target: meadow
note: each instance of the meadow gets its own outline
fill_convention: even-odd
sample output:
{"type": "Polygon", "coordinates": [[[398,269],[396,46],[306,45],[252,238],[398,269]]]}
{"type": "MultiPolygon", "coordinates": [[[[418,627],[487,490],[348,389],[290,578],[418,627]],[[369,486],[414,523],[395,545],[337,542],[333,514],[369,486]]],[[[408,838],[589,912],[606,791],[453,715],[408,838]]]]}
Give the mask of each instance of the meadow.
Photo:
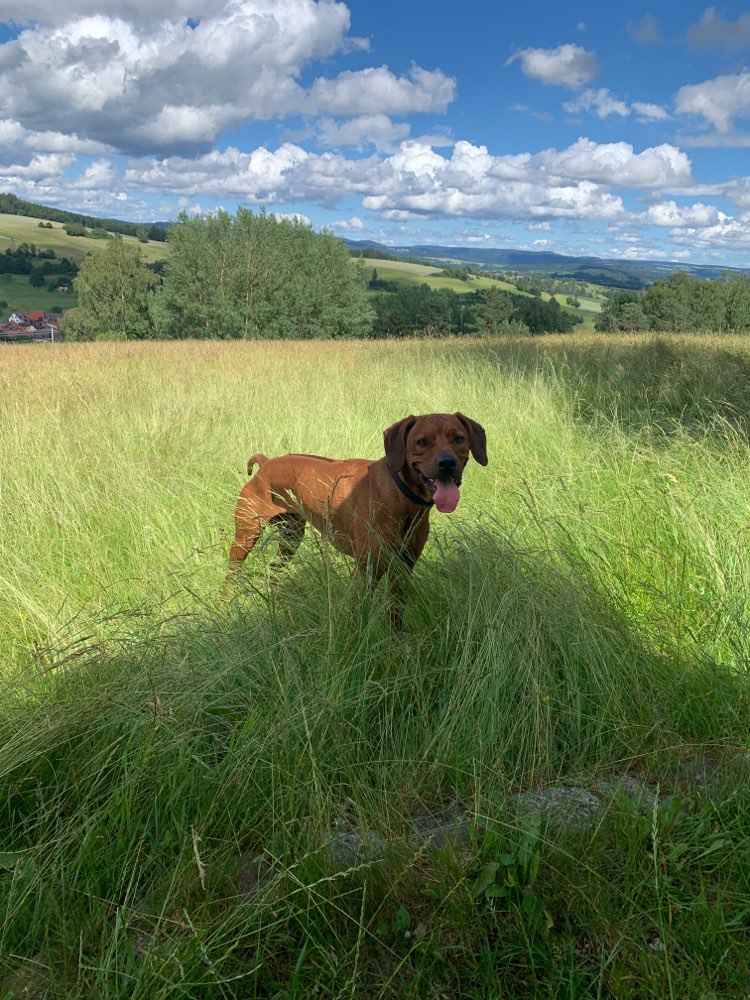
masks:
{"type": "Polygon", "coordinates": [[[738,337],[578,335],[517,339],[316,342],[173,342],[2,346],[0,390],[0,997],[145,998],[709,998],[746,997],[750,973],[750,685],[748,678],[750,343],[738,337]],[[484,424],[491,464],[467,466],[457,512],[432,516],[432,538],[414,573],[401,634],[391,633],[381,590],[369,593],[350,574],[350,565],[309,533],[293,567],[272,584],[267,569],[276,544],[270,533],[246,564],[239,596],[229,604],[219,598],[237,496],[250,452],[380,456],[383,428],[408,413],[459,410],[484,424]],[[595,790],[603,802],[592,825],[560,825],[507,809],[514,794],[555,785],[595,790]],[[468,838],[439,847],[416,841],[408,817],[461,809],[468,838]],[[646,809],[619,790],[626,778],[651,789],[646,809]]]}
{"type": "Polygon", "coordinates": [[[515,286],[503,281],[499,282],[489,278],[472,276],[469,280],[465,281],[452,277],[440,267],[397,260],[383,260],[376,258],[363,258],[365,273],[368,277],[372,268],[377,270],[379,279],[420,284],[424,283],[434,289],[446,288],[460,294],[481,289],[498,288],[505,291],[517,292],[515,286]]]}
{"type": "MultiPolygon", "coordinates": [[[[432,266],[397,260],[382,260],[375,258],[363,258],[366,276],[371,275],[371,269],[375,269],[380,280],[401,282],[411,284],[427,284],[432,290],[448,289],[459,294],[492,289],[504,291],[517,295],[526,295],[530,293],[517,290],[516,286],[506,281],[473,275],[467,282],[451,277],[449,270],[444,270],[438,266],[432,266]]],[[[565,303],[566,297],[562,295],[556,296],[564,309],[569,310],[584,320],[577,332],[582,333],[592,333],[596,319],[602,308],[602,303],[606,301],[599,288],[593,285],[588,285],[588,295],[577,296],[580,304],[579,309],[570,309],[565,303]]],[[[548,302],[552,296],[547,292],[541,292],[541,298],[548,302]]],[[[454,261],[453,265],[461,265],[461,261],[454,261]]]]}
{"type": "MultiPolygon", "coordinates": [[[[0,213],[0,254],[9,248],[13,249],[23,243],[32,244],[42,249],[52,249],[59,258],[67,257],[79,266],[88,253],[99,251],[107,245],[106,241],[87,237],[75,237],[67,234],[60,222],[52,223],[52,229],[40,228],[38,218],[0,213]]],[[[65,294],[47,290],[46,284],[38,288],[31,285],[26,275],[5,275],[0,275],[0,300],[8,303],[0,315],[0,320],[6,320],[14,311],[25,312],[40,309],[50,312],[65,310],[79,305],[75,287],[65,294]]],[[[166,244],[150,240],[144,244],[129,236],[122,236],[125,242],[138,244],[144,263],[152,263],[166,257],[168,253],[166,244]]]]}
{"type": "MultiPolygon", "coordinates": [[[[68,257],[79,265],[88,252],[101,249],[105,241],[85,236],[81,237],[71,236],[66,233],[62,223],[54,222],[51,229],[41,228],[39,224],[40,220],[34,217],[0,213],[0,252],[23,243],[34,244],[38,247],[53,249],[59,257],[68,257]]],[[[166,256],[165,243],[150,240],[146,243],[141,243],[131,236],[123,235],[124,242],[138,243],[145,263],[151,263],[166,256]]]]}

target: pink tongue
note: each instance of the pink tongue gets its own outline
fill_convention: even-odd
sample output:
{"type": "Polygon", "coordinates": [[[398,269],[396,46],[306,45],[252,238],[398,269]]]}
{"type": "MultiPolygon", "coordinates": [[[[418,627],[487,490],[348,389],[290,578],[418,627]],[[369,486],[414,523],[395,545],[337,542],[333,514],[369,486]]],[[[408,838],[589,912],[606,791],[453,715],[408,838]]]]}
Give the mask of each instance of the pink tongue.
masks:
{"type": "Polygon", "coordinates": [[[458,504],[460,497],[459,491],[455,483],[438,480],[436,490],[433,497],[435,505],[440,513],[452,513],[458,504]]]}

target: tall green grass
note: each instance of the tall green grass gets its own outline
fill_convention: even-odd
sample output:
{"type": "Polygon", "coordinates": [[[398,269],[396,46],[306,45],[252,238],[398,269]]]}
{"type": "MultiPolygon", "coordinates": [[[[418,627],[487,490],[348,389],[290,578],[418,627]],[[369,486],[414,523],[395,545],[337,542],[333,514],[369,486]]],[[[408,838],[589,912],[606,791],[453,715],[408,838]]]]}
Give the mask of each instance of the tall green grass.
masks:
{"type": "Polygon", "coordinates": [[[745,941],[750,910],[750,828],[746,772],[733,757],[750,744],[747,619],[748,540],[747,349],[739,339],[560,337],[537,341],[304,344],[69,345],[5,350],[0,379],[0,565],[3,696],[0,709],[0,951],[0,996],[121,997],[675,997],[740,995],[750,971],[745,941]],[[227,607],[218,597],[246,457],[253,451],[379,456],[383,427],[407,413],[459,409],[486,426],[491,465],[468,467],[457,513],[434,517],[431,543],[415,571],[402,634],[390,633],[383,595],[350,578],[350,564],[309,535],[294,566],[272,586],[266,569],[275,545],[270,535],[246,563],[241,596],[227,607]],[[559,832],[513,819],[506,807],[510,792],[561,782],[584,785],[626,771],[660,787],[647,816],[616,795],[593,830],[559,832]],[[424,850],[409,837],[408,816],[458,801],[477,830],[466,852],[424,850]],[[364,852],[345,860],[325,845],[351,831],[371,836],[385,862],[364,852]],[[721,765],[708,798],[699,799],[685,767],[704,758],[721,765]]]}

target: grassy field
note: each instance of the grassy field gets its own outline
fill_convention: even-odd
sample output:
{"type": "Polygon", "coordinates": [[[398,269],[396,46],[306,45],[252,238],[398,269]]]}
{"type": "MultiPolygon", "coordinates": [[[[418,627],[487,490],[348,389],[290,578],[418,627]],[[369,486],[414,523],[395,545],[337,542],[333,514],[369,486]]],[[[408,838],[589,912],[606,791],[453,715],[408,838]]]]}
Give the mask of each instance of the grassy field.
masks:
{"type": "Polygon", "coordinates": [[[74,290],[64,293],[49,291],[46,287],[36,288],[31,285],[26,275],[0,275],[0,300],[8,304],[0,310],[0,320],[5,321],[14,312],[30,313],[29,311],[40,309],[46,312],[61,312],[78,304],[78,299],[74,290]]]}
{"type": "Polygon", "coordinates": [[[438,267],[418,264],[405,261],[383,260],[372,258],[363,258],[367,274],[372,267],[377,270],[379,279],[420,284],[425,284],[434,289],[449,289],[460,294],[490,288],[498,288],[502,290],[516,292],[515,286],[483,277],[472,277],[466,281],[451,277],[438,267]]]}
{"type": "Polygon", "coordinates": [[[738,338],[575,336],[502,341],[76,344],[5,348],[0,376],[0,775],[0,997],[159,998],[730,998],[746,996],[750,972],[750,783],[744,754],[750,746],[748,434],[750,430],[750,345],[738,338]],[[433,514],[433,535],[413,577],[402,634],[391,634],[381,591],[368,596],[339,559],[310,535],[289,574],[269,586],[272,536],[247,563],[241,596],[228,606],[219,600],[235,501],[251,451],[380,456],[383,428],[405,414],[459,409],[487,427],[490,466],[468,466],[456,514],[433,514]],[[655,795],[645,814],[615,792],[590,828],[563,829],[508,814],[511,794],[561,783],[594,789],[623,774],[649,784],[655,795]],[[429,850],[409,836],[404,817],[459,805],[474,831],[464,849],[429,850]],[[330,845],[358,831],[383,847],[383,862],[360,852],[345,858],[330,845]],[[694,776],[708,766],[714,778],[701,795],[694,776]]]}
{"type": "MultiPolygon", "coordinates": [[[[79,265],[88,252],[99,250],[105,245],[106,241],[99,239],[69,236],[64,230],[62,223],[54,222],[51,229],[39,227],[40,220],[36,218],[6,214],[0,214],[0,252],[23,243],[34,244],[39,247],[52,249],[60,257],[68,257],[79,265]]],[[[166,244],[150,240],[145,244],[139,244],[144,262],[151,263],[167,256],[166,244]]],[[[123,236],[125,242],[138,242],[135,237],[123,236]]]]}
{"type": "MultiPolygon", "coordinates": [[[[426,284],[433,289],[448,289],[460,294],[491,288],[522,295],[529,294],[519,291],[514,284],[483,277],[472,277],[466,281],[451,277],[438,267],[417,264],[405,261],[386,261],[373,258],[363,258],[367,275],[371,268],[377,269],[379,279],[419,284],[426,284]]],[[[563,308],[583,318],[583,323],[578,329],[580,333],[592,333],[596,319],[602,308],[603,297],[597,296],[593,288],[589,296],[578,296],[581,308],[571,309],[565,305],[565,296],[557,296],[558,300],[563,308]]],[[[546,302],[551,298],[549,293],[544,292],[541,296],[546,302]]]]}
{"type": "MultiPolygon", "coordinates": [[[[59,258],[67,257],[79,265],[88,253],[100,250],[107,244],[105,240],[70,236],[65,232],[61,223],[54,222],[52,229],[39,228],[39,219],[23,216],[0,214],[0,253],[4,253],[7,248],[14,248],[23,243],[33,244],[42,249],[53,249],[59,258]]],[[[77,296],[73,290],[66,294],[47,291],[47,287],[35,288],[29,283],[27,275],[0,275],[0,300],[9,303],[0,313],[0,320],[6,320],[13,311],[29,312],[29,310],[61,311],[78,305],[77,296]]],[[[168,251],[165,243],[150,241],[146,244],[139,244],[143,261],[149,263],[166,258],[168,251]]],[[[126,242],[137,242],[134,237],[124,236],[126,242]]]]}

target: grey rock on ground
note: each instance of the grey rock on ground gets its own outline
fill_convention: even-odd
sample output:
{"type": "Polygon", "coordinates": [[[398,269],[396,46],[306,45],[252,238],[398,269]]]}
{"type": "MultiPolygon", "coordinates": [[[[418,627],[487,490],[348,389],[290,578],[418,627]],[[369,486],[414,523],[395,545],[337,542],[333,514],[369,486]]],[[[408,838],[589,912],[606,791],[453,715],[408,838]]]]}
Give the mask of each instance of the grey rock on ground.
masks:
{"type": "Polygon", "coordinates": [[[420,811],[411,815],[406,818],[410,846],[414,849],[423,850],[437,850],[450,846],[465,852],[470,846],[472,824],[465,817],[465,812],[461,804],[456,803],[443,807],[437,807],[420,811]]]}
{"type": "Polygon", "coordinates": [[[563,786],[553,786],[509,796],[508,805],[518,815],[526,813],[539,812],[544,820],[557,827],[565,827],[575,830],[582,830],[594,827],[598,821],[601,802],[597,796],[582,788],[563,786]]]}
{"type": "MultiPolygon", "coordinates": [[[[558,830],[592,831],[603,818],[603,805],[618,795],[625,797],[634,809],[647,816],[669,799],[674,790],[672,785],[658,788],[629,773],[611,773],[592,778],[589,783],[593,791],[579,786],[556,785],[508,795],[505,812],[508,822],[516,822],[533,813],[539,813],[543,823],[558,830]]],[[[402,818],[410,849],[427,853],[450,847],[462,854],[469,852],[474,832],[481,827],[460,803],[453,803],[423,809],[402,818]]],[[[387,844],[377,832],[357,826],[334,829],[325,834],[323,845],[337,865],[348,867],[386,860],[387,844]]],[[[682,763],[672,778],[679,785],[684,785],[703,797],[721,789],[726,780],[726,770],[712,760],[702,759],[682,763]]],[[[740,769],[750,769],[750,752],[740,752],[733,757],[731,763],[740,769]]]]}
{"type": "Polygon", "coordinates": [[[630,773],[604,775],[594,778],[591,783],[595,791],[604,798],[610,798],[619,793],[625,797],[635,809],[644,814],[650,814],[658,800],[657,792],[630,773]]]}
{"type": "Polygon", "coordinates": [[[374,831],[363,828],[349,830],[334,830],[324,834],[323,841],[324,848],[336,864],[347,867],[353,867],[368,863],[385,861],[387,852],[386,844],[382,837],[374,831]]]}

